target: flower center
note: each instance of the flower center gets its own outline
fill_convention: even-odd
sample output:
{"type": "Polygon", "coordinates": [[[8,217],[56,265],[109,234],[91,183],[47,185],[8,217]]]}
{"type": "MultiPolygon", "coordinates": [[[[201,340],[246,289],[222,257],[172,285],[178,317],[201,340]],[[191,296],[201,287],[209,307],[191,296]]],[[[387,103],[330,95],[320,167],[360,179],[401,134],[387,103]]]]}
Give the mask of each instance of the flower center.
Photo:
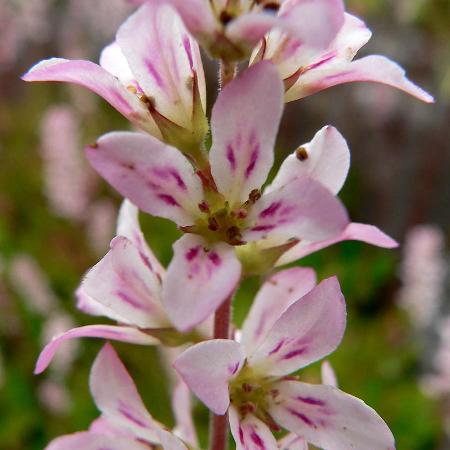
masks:
{"type": "Polygon", "coordinates": [[[261,192],[256,189],[250,193],[247,201],[239,205],[231,206],[219,194],[201,202],[198,207],[202,214],[195,224],[191,226],[182,227],[181,230],[187,233],[191,233],[201,235],[207,240],[213,242],[226,242],[231,245],[238,246],[246,244],[242,237],[242,232],[246,229],[247,225],[246,219],[251,208],[261,197],[261,192]]]}

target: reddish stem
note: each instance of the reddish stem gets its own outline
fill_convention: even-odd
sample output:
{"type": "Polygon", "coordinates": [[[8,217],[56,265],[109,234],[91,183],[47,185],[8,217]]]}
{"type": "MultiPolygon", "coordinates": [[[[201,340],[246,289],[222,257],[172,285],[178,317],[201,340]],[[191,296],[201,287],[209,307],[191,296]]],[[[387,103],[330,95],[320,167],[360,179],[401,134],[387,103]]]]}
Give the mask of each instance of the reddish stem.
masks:
{"type": "MultiPolygon", "coordinates": [[[[228,446],[228,416],[227,413],[223,415],[218,415],[212,414],[210,427],[211,431],[210,440],[210,450],[226,450],[228,446]]],[[[231,312],[232,294],[219,308],[215,313],[214,324],[214,339],[230,339],[230,324],[231,312]]]]}

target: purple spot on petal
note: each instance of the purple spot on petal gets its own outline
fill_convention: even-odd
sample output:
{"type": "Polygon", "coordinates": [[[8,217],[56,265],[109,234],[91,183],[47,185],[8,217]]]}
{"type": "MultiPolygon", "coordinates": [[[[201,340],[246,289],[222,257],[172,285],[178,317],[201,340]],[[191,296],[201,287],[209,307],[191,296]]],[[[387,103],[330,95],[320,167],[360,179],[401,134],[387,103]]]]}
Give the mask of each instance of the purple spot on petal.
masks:
{"type": "Polygon", "coordinates": [[[233,147],[229,144],[227,147],[227,151],[226,156],[228,161],[229,161],[231,169],[234,171],[236,170],[236,161],[234,152],[233,147]]]}
{"type": "Polygon", "coordinates": [[[145,310],[146,309],[142,304],[135,300],[128,294],[125,292],[121,291],[117,291],[116,294],[120,299],[129,305],[137,309],[145,310]]]}
{"type": "Polygon", "coordinates": [[[136,425],[142,428],[147,428],[147,424],[134,416],[129,410],[127,406],[123,404],[121,404],[118,409],[118,412],[127,419],[134,423],[136,425]]]}
{"type": "Polygon", "coordinates": [[[230,374],[233,375],[237,372],[237,371],[239,367],[240,363],[239,361],[234,365],[229,367],[228,369],[230,374]]]}
{"type": "Polygon", "coordinates": [[[297,399],[297,400],[310,405],[319,406],[324,406],[327,404],[323,401],[315,398],[309,397],[303,397],[299,396],[295,398],[297,399]]]}
{"type": "Polygon", "coordinates": [[[199,246],[195,246],[197,247],[190,248],[187,252],[185,256],[187,260],[191,262],[197,256],[199,252],[201,247],[199,246]]]}
{"type": "Polygon", "coordinates": [[[269,231],[274,229],[275,227],[275,225],[259,225],[249,229],[252,231],[269,231]]]}
{"type": "Polygon", "coordinates": [[[316,69],[317,68],[333,59],[336,56],[337,52],[335,51],[333,52],[332,52],[328,55],[324,56],[321,60],[308,66],[307,69],[308,70],[316,69]]]}
{"type": "Polygon", "coordinates": [[[269,352],[269,356],[270,355],[277,353],[281,348],[285,342],[285,339],[283,339],[269,352]]]}
{"type": "Polygon", "coordinates": [[[176,200],[170,195],[166,194],[158,194],[158,198],[159,198],[167,204],[171,206],[180,206],[176,200]]]}
{"type": "Polygon", "coordinates": [[[192,52],[190,40],[188,36],[186,34],[183,38],[183,45],[186,53],[188,57],[190,67],[193,71],[194,68],[192,52]]]}
{"type": "Polygon", "coordinates": [[[292,351],[288,353],[283,356],[283,359],[288,360],[286,359],[291,359],[297,356],[304,354],[307,349],[307,347],[303,347],[292,351]]]}
{"type": "Polygon", "coordinates": [[[275,214],[279,209],[282,206],[282,202],[280,201],[273,203],[262,211],[259,215],[260,219],[261,218],[271,217],[275,215],[275,214]]]}
{"type": "Polygon", "coordinates": [[[222,262],[220,256],[215,252],[210,252],[209,254],[208,252],[208,257],[211,262],[216,266],[220,266],[222,262]]]}
{"type": "Polygon", "coordinates": [[[253,430],[250,436],[252,440],[259,448],[264,449],[265,449],[265,446],[263,441],[259,435],[254,431],[253,430]]]}
{"type": "Polygon", "coordinates": [[[309,426],[314,427],[315,427],[315,425],[313,421],[304,414],[295,410],[294,410],[290,408],[287,409],[289,413],[303,421],[303,422],[309,426]]]}
{"type": "Polygon", "coordinates": [[[244,434],[241,426],[239,424],[239,438],[242,445],[244,445],[244,434]]]}
{"type": "Polygon", "coordinates": [[[259,156],[259,145],[256,144],[251,154],[249,163],[245,171],[245,177],[248,178],[254,170],[259,156]]]}
{"type": "Polygon", "coordinates": [[[114,100],[119,106],[126,114],[130,114],[133,110],[129,103],[117,90],[113,89],[110,90],[110,95],[112,96],[114,100]]]}
{"type": "Polygon", "coordinates": [[[160,88],[164,88],[164,84],[163,80],[151,61],[147,59],[146,61],[145,59],[145,64],[149,72],[156,82],[160,88]]]}
{"type": "Polygon", "coordinates": [[[180,175],[177,170],[173,169],[170,169],[169,171],[170,175],[174,178],[178,186],[179,187],[184,190],[188,189],[187,188],[186,185],[180,175]]]}

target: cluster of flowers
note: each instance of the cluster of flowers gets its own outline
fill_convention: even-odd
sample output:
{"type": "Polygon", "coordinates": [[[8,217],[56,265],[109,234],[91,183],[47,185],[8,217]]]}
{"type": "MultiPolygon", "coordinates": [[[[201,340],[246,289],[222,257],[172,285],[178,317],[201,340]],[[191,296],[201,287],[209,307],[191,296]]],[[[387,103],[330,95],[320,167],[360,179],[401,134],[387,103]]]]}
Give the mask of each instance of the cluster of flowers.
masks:
{"type": "MultiPolygon", "coordinates": [[[[125,197],[119,216],[117,233],[106,256],[88,272],[77,292],[78,306],[85,313],[110,317],[119,324],[78,327],[54,338],[41,353],[35,372],[42,373],[63,341],[84,336],[139,344],[180,347],[172,364],[179,377],[174,404],[179,425],[172,433],[153,419],[145,409],[133,383],[111,346],[107,344],[98,356],[91,373],[91,391],[102,414],[89,431],[56,439],[49,445],[48,450],[91,449],[131,450],[199,448],[190,416],[187,386],[218,417],[227,415],[237,449],[307,449],[307,442],[327,450],[361,449],[394,449],[394,439],[387,425],[370,407],[326,381],[316,386],[302,382],[291,374],[336,350],[345,332],[346,306],[336,277],[317,283],[312,268],[274,269],[341,240],[358,240],[390,249],[397,243],[373,226],[351,222],[337,195],[346,180],[351,157],[345,140],[335,128],[327,126],[287,157],[273,181],[262,189],[273,164],[275,142],[285,102],[296,100],[337,84],[355,81],[374,81],[397,87],[429,103],[433,99],[407,79],[401,68],[383,56],[370,56],[354,61],[355,54],[372,35],[361,20],[345,12],[341,0],[227,0],[146,0],[120,28],[113,43],[103,50],[99,65],[86,61],[55,58],[38,63],[23,77],[27,81],[62,81],[83,85],[104,98],[143,132],[112,132],[86,148],[86,156],[97,172],[125,197]],[[174,257],[165,270],[146,243],[138,221],[138,209],[174,221],[184,234],[174,245],[174,257]],[[267,276],[240,331],[230,326],[229,308],[233,295],[243,277],[256,274],[267,276]],[[222,88],[208,121],[205,80],[199,45],[212,57],[221,61],[222,88]],[[236,76],[236,64],[249,60],[249,66],[236,76]],[[289,430],[289,434],[277,441],[272,431],[289,430]],[[210,130],[212,145],[208,151],[205,142],[210,130]]],[[[212,440],[213,450],[225,449],[225,439],[212,440]]]]}

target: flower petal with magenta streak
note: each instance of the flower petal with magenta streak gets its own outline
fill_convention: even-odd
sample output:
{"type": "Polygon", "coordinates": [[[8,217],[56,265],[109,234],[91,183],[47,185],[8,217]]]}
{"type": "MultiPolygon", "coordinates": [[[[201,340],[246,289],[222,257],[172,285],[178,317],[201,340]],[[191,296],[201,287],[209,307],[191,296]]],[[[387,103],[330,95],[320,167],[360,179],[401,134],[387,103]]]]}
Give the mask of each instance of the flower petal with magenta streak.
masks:
{"type": "Polygon", "coordinates": [[[187,31],[175,9],[166,2],[154,1],[147,1],[121,26],[117,34],[117,42],[125,56],[134,75],[144,93],[154,101],[156,109],[167,118],[181,126],[192,129],[193,102],[196,94],[193,90],[198,88],[192,77],[196,76],[204,111],[206,106],[206,88],[204,78],[203,68],[198,45],[187,31]]]}
{"type": "Polygon", "coordinates": [[[174,244],[174,256],[168,268],[163,287],[163,300],[166,311],[173,325],[181,331],[188,331],[206,319],[231,295],[240,279],[241,271],[241,266],[232,247],[227,244],[219,243],[209,246],[200,236],[186,234],[174,244]]]}
{"type": "Polygon", "coordinates": [[[90,389],[96,405],[105,417],[114,424],[132,432],[136,438],[144,439],[148,442],[159,443],[158,431],[160,424],[156,422],[147,411],[132,379],[114,349],[110,344],[106,344],[99,353],[92,367],[90,377],[90,389]]]}
{"type": "Polygon", "coordinates": [[[170,325],[162,305],[161,292],[161,285],[157,275],[152,272],[141,256],[138,249],[133,243],[123,236],[118,236],[111,242],[111,249],[106,256],[89,271],[86,275],[77,291],[77,297],[89,299],[89,304],[95,303],[98,310],[108,317],[120,322],[140,328],[161,328],[170,325]]]}
{"type": "Polygon", "coordinates": [[[316,276],[314,270],[310,268],[297,267],[281,271],[269,278],[262,286],[258,292],[253,302],[242,328],[242,336],[240,341],[245,348],[247,354],[251,354],[262,342],[268,332],[288,307],[312,290],[316,284],[316,276]]]}
{"type": "Polygon", "coordinates": [[[315,242],[331,238],[341,233],[349,222],[346,210],[340,201],[326,188],[320,182],[308,177],[295,179],[281,188],[263,195],[261,199],[251,208],[247,221],[247,229],[243,234],[243,240],[248,241],[263,239],[274,239],[278,242],[285,242],[293,238],[315,242]]]}
{"type": "Polygon", "coordinates": [[[175,361],[173,366],[185,382],[197,397],[212,411],[216,414],[221,415],[225,414],[228,408],[230,402],[228,385],[229,381],[241,368],[245,358],[242,347],[238,342],[231,340],[219,340],[214,340],[204,341],[189,348],[180,355],[175,361]]]}
{"type": "Polygon", "coordinates": [[[213,176],[219,190],[231,205],[245,202],[252,190],[260,188],[266,179],[274,161],[274,146],[283,107],[283,90],[282,83],[274,66],[266,61],[251,67],[225,87],[220,94],[213,108],[211,124],[213,143],[210,154],[211,167],[213,176]]]}
{"type": "Polygon", "coordinates": [[[279,392],[275,400],[268,409],[270,413],[277,423],[292,432],[304,437],[308,441],[317,447],[329,450],[346,450],[350,449],[367,450],[395,450],[395,444],[393,435],[384,421],[376,412],[362,401],[331,386],[306,384],[296,381],[281,381],[272,387],[279,392]]]}
{"type": "Polygon", "coordinates": [[[142,332],[135,328],[122,326],[98,325],[90,325],[82,327],[75,328],[53,338],[51,342],[46,345],[39,356],[35,370],[35,374],[40,374],[47,368],[56,352],[62,343],[70,339],[85,337],[96,338],[119,341],[142,345],[154,345],[160,343],[156,339],[142,332]]]}
{"type": "Polygon", "coordinates": [[[252,414],[247,414],[243,419],[232,405],[229,410],[229,416],[230,428],[236,443],[236,450],[278,450],[279,448],[273,435],[268,426],[252,414]]]}
{"type": "Polygon", "coordinates": [[[345,330],[346,320],[346,312],[345,301],[336,277],[325,280],[299,300],[291,305],[276,322],[268,333],[264,341],[254,353],[249,355],[248,362],[258,373],[263,373],[268,376],[282,376],[287,375],[320,359],[334,351],[341,341],[345,330]]]}
{"type": "Polygon", "coordinates": [[[188,160],[176,149],[162,143],[153,137],[139,133],[125,132],[112,132],[101,137],[95,145],[86,148],[87,157],[94,168],[117,190],[142,210],[150,214],[170,219],[180,225],[191,225],[199,214],[198,205],[203,200],[203,192],[201,184],[188,160]]]}

